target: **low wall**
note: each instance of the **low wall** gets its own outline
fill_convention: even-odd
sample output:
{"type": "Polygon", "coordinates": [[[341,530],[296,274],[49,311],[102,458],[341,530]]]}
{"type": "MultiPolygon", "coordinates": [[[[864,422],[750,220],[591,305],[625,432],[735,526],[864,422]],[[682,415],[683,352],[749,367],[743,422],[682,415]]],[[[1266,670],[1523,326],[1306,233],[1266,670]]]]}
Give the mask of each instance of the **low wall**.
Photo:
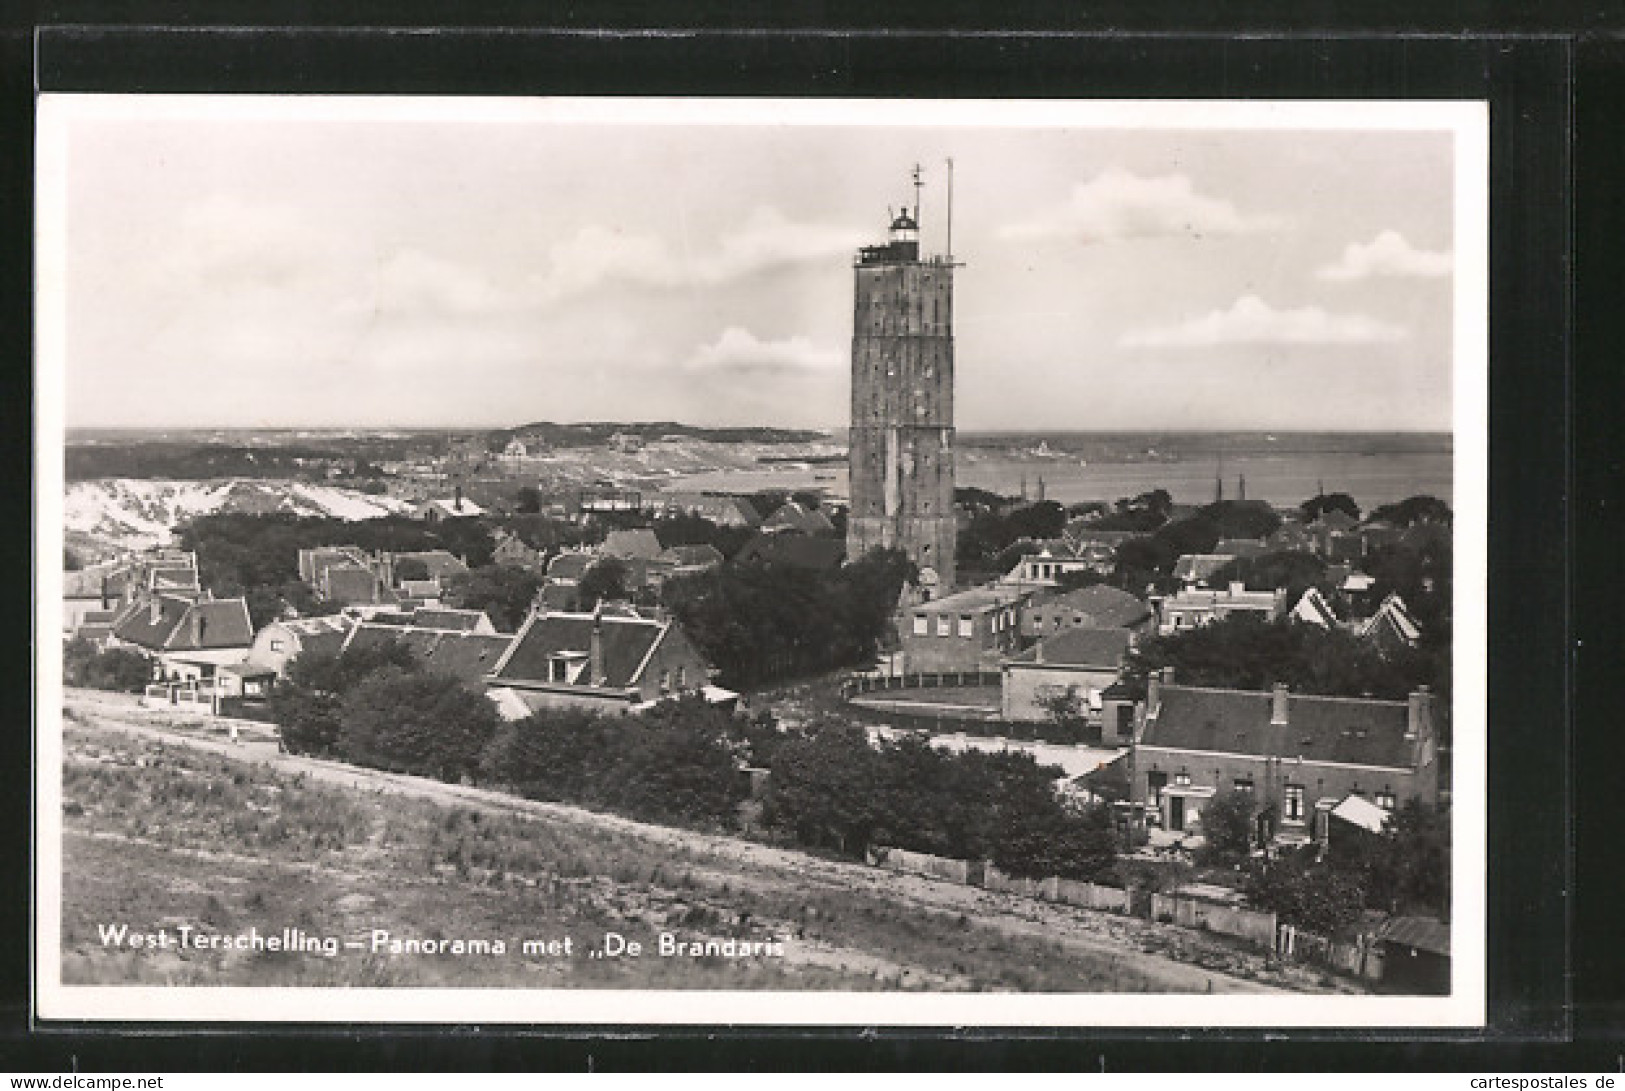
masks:
{"type": "Polygon", "coordinates": [[[967,885],[981,885],[983,868],[981,864],[894,848],[871,847],[866,856],[871,865],[894,871],[931,877],[967,885]]]}
{"type": "Polygon", "coordinates": [[[1202,928],[1215,933],[1243,938],[1267,950],[1274,949],[1277,941],[1277,920],[1275,915],[1173,895],[1153,894],[1151,901],[1152,920],[1169,920],[1186,928],[1202,928]]]}
{"type": "Polygon", "coordinates": [[[1044,899],[1083,908],[1127,914],[1130,909],[1130,896],[1128,890],[1072,880],[1052,878],[1043,881],[1044,891],[1042,895],[1044,899]]]}

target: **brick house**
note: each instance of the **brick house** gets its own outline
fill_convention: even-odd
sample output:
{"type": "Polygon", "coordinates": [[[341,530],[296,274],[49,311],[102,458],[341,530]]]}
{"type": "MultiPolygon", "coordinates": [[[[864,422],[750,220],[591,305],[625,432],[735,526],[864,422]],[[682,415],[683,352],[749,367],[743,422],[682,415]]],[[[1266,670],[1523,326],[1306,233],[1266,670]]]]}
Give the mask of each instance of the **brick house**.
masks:
{"type": "Polygon", "coordinates": [[[1221,790],[1248,791],[1279,811],[1278,835],[1285,840],[1305,840],[1313,836],[1316,814],[1357,793],[1390,811],[1410,800],[1431,804],[1441,796],[1432,693],[1424,686],[1403,702],[1293,694],[1282,684],[1270,692],[1175,686],[1171,669],[1148,680],[1143,719],[1133,753],[1131,798],[1168,831],[1200,830],[1200,809],[1221,790]]]}
{"type": "Polygon", "coordinates": [[[1147,603],[1130,593],[1104,584],[1098,584],[1066,592],[1040,592],[1020,608],[1020,632],[1024,641],[1044,637],[1071,628],[1104,629],[1124,629],[1140,634],[1149,633],[1155,626],[1153,611],[1147,603]]]}
{"type": "Polygon", "coordinates": [[[905,672],[1001,672],[1003,661],[1019,647],[1019,611],[1031,592],[998,585],[974,588],[909,606],[899,627],[905,672]]]}
{"type": "Polygon", "coordinates": [[[1104,712],[1103,694],[1117,682],[1132,645],[1133,635],[1126,629],[1070,628],[1051,636],[1004,663],[1001,690],[1002,717],[1007,721],[1043,722],[1051,718],[1044,701],[1075,690],[1091,722],[1100,723],[1104,712]]]}

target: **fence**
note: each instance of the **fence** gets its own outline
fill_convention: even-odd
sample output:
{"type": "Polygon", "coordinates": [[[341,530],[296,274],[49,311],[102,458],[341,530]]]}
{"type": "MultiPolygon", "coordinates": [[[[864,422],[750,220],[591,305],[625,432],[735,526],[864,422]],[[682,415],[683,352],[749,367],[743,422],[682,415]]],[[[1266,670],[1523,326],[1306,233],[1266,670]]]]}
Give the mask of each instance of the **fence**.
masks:
{"type": "Polygon", "coordinates": [[[1131,901],[1129,890],[1052,877],[1043,881],[1041,895],[1044,899],[1078,907],[1126,914],[1130,913],[1131,901]]]}
{"type": "Polygon", "coordinates": [[[215,696],[212,690],[160,684],[149,684],[144,690],[141,703],[148,708],[167,708],[194,713],[211,715],[215,713],[215,696]]]}
{"type": "Polygon", "coordinates": [[[1281,924],[1274,943],[1276,952],[1286,958],[1320,965],[1349,974],[1375,980],[1382,978],[1382,960],[1380,951],[1373,936],[1366,934],[1358,935],[1353,941],[1343,942],[1299,929],[1289,924],[1281,924]]]}
{"type": "Polygon", "coordinates": [[[966,885],[981,885],[983,874],[983,864],[894,848],[871,847],[866,855],[869,863],[889,870],[938,878],[966,885]]]}
{"type": "Polygon", "coordinates": [[[1277,941],[1277,919],[1275,913],[1265,913],[1177,895],[1152,894],[1151,915],[1153,919],[1170,921],[1184,927],[1204,929],[1215,933],[1243,938],[1266,950],[1273,948],[1277,941]]]}
{"type": "Polygon", "coordinates": [[[953,672],[920,672],[894,675],[878,674],[866,674],[853,676],[843,683],[841,689],[843,698],[849,699],[860,694],[893,690],[971,687],[996,687],[1002,685],[1002,675],[998,672],[974,671],[957,671],[953,672]]]}

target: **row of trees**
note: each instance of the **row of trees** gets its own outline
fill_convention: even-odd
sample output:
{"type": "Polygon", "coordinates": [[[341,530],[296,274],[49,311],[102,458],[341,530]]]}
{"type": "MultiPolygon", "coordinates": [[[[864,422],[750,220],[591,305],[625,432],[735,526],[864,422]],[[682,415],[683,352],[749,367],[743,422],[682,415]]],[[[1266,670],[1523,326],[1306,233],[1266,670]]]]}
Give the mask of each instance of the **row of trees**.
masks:
{"type": "Polygon", "coordinates": [[[1053,785],[1058,769],[1038,765],[1030,755],[973,750],[947,752],[914,735],[874,745],[861,727],[832,723],[780,745],[772,761],[772,792],[767,813],[770,821],[790,832],[803,843],[857,856],[871,843],[965,859],[988,859],[1014,875],[1087,879],[1102,877],[1116,861],[1110,814],[1104,806],[1075,806],[1056,794],[1053,785]]]}
{"type": "Polygon", "coordinates": [[[1015,875],[1097,878],[1114,864],[1114,839],[1106,808],[1072,806],[1052,788],[1058,771],[1019,753],[945,752],[916,737],[874,744],[861,728],[836,722],[783,732],[766,719],[746,721],[693,698],[661,705],[645,714],[609,717],[584,711],[547,710],[504,724],[488,701],[452,677],[430,673],[405,646],[387,645],[335,654],[301,654],[270,701],[287,749],[387,770],[505,787],[529,798],[582,804],[647,820],[704,828],[730,828],[750,790],[743,765],[771,768],[771,786],[761,820],[785,839],[859,858],[871,843],[969,859],[989,859],[1015,875]]]}
{"type": "Polygon", "coordinates": [[[1287,620],[1266,621],[1253,614],[1237,614],[1200,627],[1144,640],[1132,655],[1130,671],[1141,675],[1171,665],[1180,684],[1266,691],[1280,681],[1297,693],[1401,700],[1423,683],[1447,693],[1449,673],[1448,648],[1397,649],[1386,653],[1342,630],[1328,630],[1287,620]]]}

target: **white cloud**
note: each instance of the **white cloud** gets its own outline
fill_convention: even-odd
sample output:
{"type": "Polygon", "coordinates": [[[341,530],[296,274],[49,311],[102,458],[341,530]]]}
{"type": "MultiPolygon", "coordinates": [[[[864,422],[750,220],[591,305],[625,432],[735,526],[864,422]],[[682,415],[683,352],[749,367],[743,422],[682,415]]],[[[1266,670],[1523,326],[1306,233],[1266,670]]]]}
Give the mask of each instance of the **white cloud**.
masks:
{"type": "Polygon", "coordinates": [[[1376,276],[1415,277],[1442,277],[1451,274],[1453,262],[1449,251],[1431,251],[1414,248],[1400,233],[1385,229],[1369,244],[1354,243],[1349,245],[1338,262],[1320,269],[1315,273],[1319,279],[1335,281],[1361,280],[1376,276]]]}
{"type": "Polygon", "coordinates": [[[845,358],[841,351],[820,349],[805,337],[795,336],[781,340],[760,340],[748,330],[738,327],[728,327],[714,343],[698,347],[683,365],[692,370],[724,371],[739,374],[785,374],[829,371],[840,367],[845,358]]]}
{"type": "Polygon", "coordinates": [[[1361,314],[1334,314],[1315,306],[1277,310],[1256,296],[1246,294],[1228,309],[1214,310],[1205,315],[1171,327],[1128,332],[1120,340],[1121,346],[1135,348],[1198,348],[1225,345],[1271,344],[1302,345],[1349,345],[1392,342],[1405,339],[1409,334],[1404,329],[1361,314]]]}
{"type": "Polygon", "coordinates": [[[1279,216],[1244,214],[1231,201],[1197,193],[1191,178],[1179,173],[1146,178],[1119,168],[1109,169],[1087,183],[1075,185],[1066,203],[1000,229],[999,236],[1009,239],[1066,238],[1089,242],[1186,235],[1198,237],[1209,234],[1230,235],[1281,228],[1287,222],[1279,216]]]}
{"type": "Polygon", "coordinates": [[[549,249],[549,272],[542,285],[542,293],[552,300],[575,294],[612,282],[667,289],[689,286],[717,286],[772,269],[817,261],[854,251],[866,237],[862,231],[825,225],[791,222],[775,209],[762,206],[752,211],[736,228],[720,235],[713,246],[675,252],[663,239],[589,225],[549,249]]]}

